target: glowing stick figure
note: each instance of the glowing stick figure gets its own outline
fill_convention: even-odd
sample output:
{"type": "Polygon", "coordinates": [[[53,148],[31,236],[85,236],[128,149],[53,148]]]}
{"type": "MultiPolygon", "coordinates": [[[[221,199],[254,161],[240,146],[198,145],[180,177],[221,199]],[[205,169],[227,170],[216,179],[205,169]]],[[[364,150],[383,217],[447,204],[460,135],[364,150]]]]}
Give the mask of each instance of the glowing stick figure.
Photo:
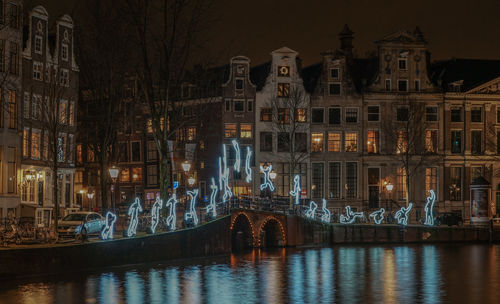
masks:
{"type": "Polygon", "coordinates": [[[305,216],[308,218],[314,219],[317,207],[318,207],[316,203],[313,201],[311,201],[308,209],[305,213],[305,216]]]}
{"type": "Polygon", "coordinates": [[[186,221],[190,219],[192,219],[195,226],[198,224],[198,220],[195,208],[196,200],[196,198],[198,194],[198,189],[194,189],[193,191],[187,191],[187,193],[190,198],[190,202],[189,211],[185,213],[185,215],[184,217],[186,221]]]}
{"type": "Polygon", "coordinates": [[[328,223],[330,222],[331,213],[330,212],[326,207],[327,202],[326,199],[323,199],[322,209],[323,213],[321,217],[321,221],[328,223]]]}
{"type": "Polygon", "coordinates": [[[209,205],[206,207],[207,213],[207,214],[211,213],[212,217],[214,217],[214,219],[217,215],[216,208],[216,199],[218,188],[215,183],[215,181],[213,177],[212,180],[211,178],[212,183],[210,186],[210,187],[212,191],[211,193],[209,205]]]}
{"type": "Polygon", "coordinates": [[[229,168],[225,168],[225,173],[222,178],[223,185],[224,191],[223,198],[223,202],[227,201],[229,199],[233,196],[231,189],[229,186],[228,180],[229,178],[229,168]]]}
{"type": "Polygon", "coordinates": [[[350,206],[346,206],[345,208],[346,212],[346,215],[342,214],[340,216],[340,223],[343,224],[351,224],[355,222],[356,218],[363,218],[364,216],[363,212],[354,212],[352,211],[350,206]]]}
{"type": "Polygon", "coordinates": [[[135,236],[138,223],[138,218],[139,212],[143,211],[142,207],[141,207],[139,198],[136,198],[133,204],[129,207],[128,214],[130,217],[130,221],[129,226],[127,230],[127,236],[130,237],[135,236]]]}
{"type": "Polygon", "coordinates": [[[236,140],[232,140],[232,144],[234,148],[236,153],[235,158],[234,169],[236,172],[240,172],[241,163],[240,148],[238,143],[236,140]]]}
{"type": "Polygon", "coordinates": [[[377,223],[377,225],[381,224],[384,218],[385,209],[383,208],[381,208],[381,209],[374,212],[369,215],[369,217],[372,217],[376,225],[377,223]]]}
{"type": "Polygon", "coordinates": [[[176,205],[177,203],[176,194],[172,194],[174,195],[167,201],[166,206],[166,207],[170,207],[169,211],[169,215],[167,218],[166,223],[167,225],[170,229],[172,231],[176,229],[176,205]]]}
{"type": "Polygon", "coordinates": [[[218,161],[219,165],[219,188],[222,192],[223,185],[222,184],[222,180],[225,173],[223,172],[222,167],[222,161],[220,156],[219,158],[219,163],[218,161]]]}
{"type": "Polygon", "coordinates": [[[426,214],[425,225],[432,226],[434,225],[433,209],[436,198],[436,196],[434,190],[430,190],[430,196],[426,198],[427,202],[424,209],[426,214]]]}
{"type": "Polygon", "coordinates": [[[261,191],[265,189],[265,188],[269,188],[270,191],[274,191],[274,187],[269,175],[272,170],[272,165],[270,165],[265,168],[262,166],[260,166],[260,170],[263,172],[264,176],[264,180],[263,184],[260,185],[260,189],[261,191]]]}
{"type": "Polygon", "coordinates": [[[114,225],[116,221],[116,215],[108,211],[106,215],[106,217],[105,222],[106,220],[105,226],[101,232],[101,239],[104,240],[113,239],[113,235],[114,225]]]}
{"type": "Polygon", "coordinates": [[[396,212],[395,217],[398,221],[398,225],[399,224],[406,226],[408,221],[408,216],[412,208],[412,203],[410,202],[407,208],[403,207],[399,210],[396,212]]]}
{"type": "Polygon", "coordinates": [[[249,146],[247,146],[246,160],[245,164],[246,182],[248,183],[252,181],[252,170],[250,166],[252,152],[249,146]]]}
{"type": "Polygon", "coordinates": [[[296,205],[300,204],[301,189],[300,182],[300,175],[296,175],[294,178],[294,186],[293,191],[290,191],[290,195],[294,196],[295,198],[295,203],[296,205]]]}
{"type": "Polygon", "coordinates": [[[159,210],[162,208],[163,202],[159,197],[157,197],[151,209],[151,226],[150,228],[152,233],[154,234],[156,230],[156,228],[160,220],[160,214],[159,210]]]}

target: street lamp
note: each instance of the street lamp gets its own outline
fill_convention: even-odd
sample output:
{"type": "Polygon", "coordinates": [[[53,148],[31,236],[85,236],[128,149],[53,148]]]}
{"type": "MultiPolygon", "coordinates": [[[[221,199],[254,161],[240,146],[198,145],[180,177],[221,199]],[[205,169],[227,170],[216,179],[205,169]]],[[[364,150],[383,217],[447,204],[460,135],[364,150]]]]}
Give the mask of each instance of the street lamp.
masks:
{"type": "Polygon", "coordinates": [[[182,167],[184,172],[187,174],[187,171],[188,173],[191,167],[191,164],[187,161],[186,161],[182,163],[182,167]]]}
{"type": "Polygon", "coordinates": [[[94,193],[89,193],[91,192],[87,193],[87,195],[89,202],[89,211],[92,211],[93,209],[92,202],[93,196],[94,198],[94,193]]]}
{"type": "Polygon", "coordinates": [[[386,209],[388,209],[388,201],[391,193],[393,189],[393,184],[389,181],[385,180],[387,181],[384,181],[384,185],[387,192],[386,201],[386,209]]]}
{"type": "Polygon", "coordinates": [[[189,185],[192,186],[193,186],[195,182],[195,178],[193,177],[189,177],[188,180],[189,185]]]}
{"type": "Polygon", "coordinates": [[[115,196],[114,192],[115,188],[115,184],[119,173],[119,169],[114,166],[108,169],[112,182],[111,188],[112,198],[113,212],[115,212],[115,196]]]}

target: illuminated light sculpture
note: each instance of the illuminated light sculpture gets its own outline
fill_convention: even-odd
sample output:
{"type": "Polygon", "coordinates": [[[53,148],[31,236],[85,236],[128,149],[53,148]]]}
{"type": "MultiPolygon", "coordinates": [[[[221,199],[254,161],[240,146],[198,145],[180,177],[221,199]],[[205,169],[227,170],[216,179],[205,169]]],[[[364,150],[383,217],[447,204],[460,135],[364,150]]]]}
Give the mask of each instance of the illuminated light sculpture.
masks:
{"type": "Polygon", "coordinates": [[[159,210],[162,209],[163,201],[158,197],[157,197],[151,209],[151,224],[150,231],[153,235],[156,231],[156,228],[160,220],[160,214],[159,210]]]}
{"type": "Polygon", "coordinates": [[[171,198],[167,201],[166,206],[166,207],[170,207],[169,211],[169,215],[167,218],[166,223],[167,225],[170,229],[172,231],[176,230],[176,205],[177,203],[176,194],[173,194],[171,198]]]}
{"type": "Polygon", "coordinates": [[[262,166],[260,166],[260,170],[263,172],[264,176],[264,180],[263,184],[260,185],[260,189],[261,191],[265,189],[266,188],[270,188],[268,189],[272,192],[275,189],[272,182],[270,178],[270,174],[272,170],[272,165],[270,165],[265,168],[262,166]]]}
{"type": "Polygon", "coordinates": [[[290,191],[290,195],[291,195],[295,198],[295,202],[293,202],[297,205],[300,204],[301,189],[300,182],[300,175],[296,175],[294,178],[294,186],[293,191],[290,191]]]}
{"type": "Polygon", "coordinates": [[[322,209],[323,213],[321,217],[321,221],[326,222],[324,223],[329,223],[330,221],[331,216],[331,212],[326,208],[327,203],[326,199],[323,198],[323,200],[322,209]]]}
{"type": "Polygon", "coordinates": [[[223,188],[222,182],[223,176],[224,174],[222,168],[222,161],[220,156],[219,158],[219,163],[218,161],[219,167],[219,188],[222,192],[222,186],[223,188]]]}
{"type": "Polygon", "coordinates": [[[210,187],[212,191],[211,193],[209,205],[206,207],[207,213],[208,214],[212,213],[211,214],[212,218],[216,218],[217,214],[216,209],[216,199],[218,188],[215,183],[215,181],[213,177],[212,180],[211,178],[212,183],[210,186],[210,187]]]}
{"type": "Polygon", "coordinates": [[[305,216],[308,218],[314,219],[317,207],[318,207],[316,203],[313,201],[311,201],[308,209],[305,213],[305,216]]]}
{"type": "Polygon", "coordinates": [[[409,207],[401,207],[401,209],[396,212],[395,217],[400,225],[406,226],[408,222],[408,217],[410,212],[412,208],[412,203],[410,202],[408,206],[409,207]]]}
{"type": "Polygon", "coordinates": [[[225,168],[225,173],[222,178],[223,185],[224,191],[223,198],[223,202],[225,202],[233,196],[231,189],[229,186],[229,181],[228,183],[229,177],[229,168],[225,168]]]}
{"type": "Polygon", "coordinates": [[[101,232],[101,234],[100,235],[102,240],[104,240],[113,239],[113,235],[114,225],[116,221],[116,215],[108,211],[106,215],[105,222],[106,220],[105,226],[101,232]]]}
{"type": "Polygon", "coordinates": [[[128,213],[130,221],[129,226],[127,230],[127,237],[131,237],[136,235],[136,233],[138,222],[138,218],[139,212],[142,212],[143,210],[141,206],[139,198],[136,198],[134,202],[129,208],[128,213]]]}
{"type": "Polygon", "coordinates": [[[184,217],[187,222],[191,218],[195,226],[198,224],[198,220],[195,207],[196,202],[196,198],[198,194],[198,189],[194,189],[193,191],[187,191],[187,193],[190,198],[190,202],[189,211],[185,213],[184,217]]]}
{"type": "Polygon", "coordinates": [[[433,226],[434,224],[433,210],[434,204],[436,200],[436,196],[434,190],[430,190],[430,196],[426,198],[427,202],[424,209],[426,214],[425,221],[424,225],[433,226]]]}
{"type": "Polygon", "coordinates": [[[384,218],[385,209],[383,208],[381,208],[381,209],[370,214],[369,217],[373,218],[374,222],[378,225],[381,224],[384,218]]]}
{"type": "Polygon", "coordinates": [[[232,144],[234,149],[235,149],[235,158],[234,169],[236,172],[240,172],[241,162],[241,154],[240,147],[237,141],[236,140],[232,140],[232,144]]]}
{"type": "Polygon", "coordinates": [[[249,183],[252,181],[252,170],[250,166],[252,152],[250,148],[250,146],[247,146],[246,160],[245,164],[246,182],[249,183]]]}
{"type": "Polygon", "coordinates": [[[346,206],[345,208],[346,212],[346,215],[342,214],[340,216],[340,223],[343,224],[351,224],[355,222],[356,218],[363,218],[364,216],[363,212],[354,212],[352,211],[350,206],[346,206]]]}

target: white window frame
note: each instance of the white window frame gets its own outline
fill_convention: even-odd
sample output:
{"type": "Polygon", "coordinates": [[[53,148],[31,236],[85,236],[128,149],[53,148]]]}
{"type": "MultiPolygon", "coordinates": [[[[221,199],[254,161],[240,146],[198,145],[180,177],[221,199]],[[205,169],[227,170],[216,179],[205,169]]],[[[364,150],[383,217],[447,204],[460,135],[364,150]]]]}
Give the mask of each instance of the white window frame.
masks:
{"type": "Polygon", "coordinates": [[[367,121],[370,122],[380,122],[380,105],[368,105],[366,109],[367,111],[367,121]],[[369,109],[371,107],[377,107],[378,111],[378,119],[376,120],[369,120],[369,114],[370,116],[369,109]]]}
{"type": "Polygon", "coordinates": [[[44,81],[43,80],[43,72],[44,74],[43,64],[42,62],[34,61],[33,62],[33,71],[32,76],[34,80],[44,81]]]}
{"type": "Polygon", "coordinates": [[[41,35],[35,35],[34,48],[34,52],[41,55],[43,51],[43,39],[41,35]],[[39,42],[40,47],[38,50],[37,46],[37,43],[39,42]]]}
{"type": "Polygon", "coordinates": [[[397,85],[398,83],[397,90],[399,92],[408,92],[409,88],[408,87],[408,80],[406,79],[398,79],[397,85]],[[402,81],[406,82],[406,90],[403,90],[405,91],[399,89],[399,83],[402,81]]]}
{"type": "Polygon", "coordinates": [[[344,115],[345,123],[350,124],[355,124],[359,123],[360,119],[359,118],[359,107],[345,107],[344,110],[344,115]],[[356,110],[356,122],[347,122],[347,114],[348,110],[351,110],[354,109],[356,110]]]}
{"type": "Polygon", "coordinates": [[[69,60],[69,47],[67,43],[62,43],[61,46],[61,56],[62,60],[67,61],[69,60]]]}

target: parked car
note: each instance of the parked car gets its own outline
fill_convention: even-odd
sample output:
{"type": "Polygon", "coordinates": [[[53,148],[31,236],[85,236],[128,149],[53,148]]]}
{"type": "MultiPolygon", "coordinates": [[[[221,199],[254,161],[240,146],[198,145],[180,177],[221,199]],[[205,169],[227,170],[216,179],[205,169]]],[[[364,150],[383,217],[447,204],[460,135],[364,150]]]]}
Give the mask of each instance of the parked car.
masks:
{"type": "Polygon", "coordinates": [[[60,237],[78,238],[82,236],[86,237],[90,235],[98,235],[105,226],[105,218],[99,214],[94,212],[75,212],[68,215],[61,220],[58,225],[58,233],[60,237]]]}
{"type": "Polygon", "coordinates": [[[459,213],[447,212],[445,213],[441,213],[439,217],[438,218],[438,223],[441,225],[445,225],[450,226],[454,225],[461,226],[463,223],[462,215],[459,213]]]}

